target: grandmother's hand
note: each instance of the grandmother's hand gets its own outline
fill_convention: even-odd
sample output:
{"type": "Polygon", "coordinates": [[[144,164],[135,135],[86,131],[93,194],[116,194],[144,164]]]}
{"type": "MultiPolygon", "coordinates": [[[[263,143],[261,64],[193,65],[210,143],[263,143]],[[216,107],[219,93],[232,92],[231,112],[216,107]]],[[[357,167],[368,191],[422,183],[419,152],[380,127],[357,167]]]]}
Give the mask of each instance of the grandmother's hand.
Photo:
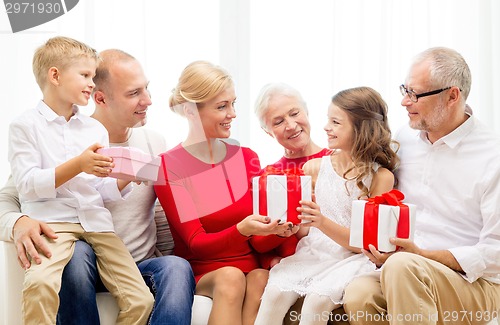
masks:
{"type": "Polygon", "coordinates": [[[278,233],[277,234],[278,236],[283,237],[289,237],[296,234],[300,228],[300,225],[295,225],[291,222],[285,222],[283,225],[287,226],[285,227],[280,227],[279,230],[284,232],[278,233]]]}

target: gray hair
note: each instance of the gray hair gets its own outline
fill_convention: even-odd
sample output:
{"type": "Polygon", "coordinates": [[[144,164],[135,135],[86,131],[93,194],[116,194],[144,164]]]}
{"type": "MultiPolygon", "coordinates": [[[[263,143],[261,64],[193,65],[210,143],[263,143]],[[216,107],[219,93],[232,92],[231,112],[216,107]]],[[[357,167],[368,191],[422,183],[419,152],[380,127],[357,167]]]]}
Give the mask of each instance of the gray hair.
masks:
{"type": "Polygon", "coordinates": [[[264,117],[269,107],[269,103],[273,97],[279,96],[283,96],[297,99],[301,106],[305,110],[306,114],[308,111],[306,103],[302,97],[299,91],[287,84],[283,83],[269,83],[262,87],[255,103],[254,111],[256,115],[259,120],[261,126],[265,131],[266,129],[264,117]]]}
{"type": "Polygon", "coordinates": [[[429,82],[436,87],[444,87],[455,86],[460,88],[464,101],[467,99],[471,88],[471,72],[464,58],[456,51],[452,49],[444,47],[432,47],[417,55],[414,61],[414,64],[420,63],[428,61],[430,65],[430,78],[429,82]]]}

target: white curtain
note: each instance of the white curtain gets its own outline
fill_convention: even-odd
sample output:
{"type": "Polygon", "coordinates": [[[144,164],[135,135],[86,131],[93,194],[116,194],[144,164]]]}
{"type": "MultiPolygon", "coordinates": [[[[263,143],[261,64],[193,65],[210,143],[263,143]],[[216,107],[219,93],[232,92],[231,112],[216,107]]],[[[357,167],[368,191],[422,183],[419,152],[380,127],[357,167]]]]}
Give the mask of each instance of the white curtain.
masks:
{"type": "MultiPolygon", "coordinates": [[[[380,92],[389,105],[389,116],[391,127],[394,131],[407,121],[406,110],[400,106],[401,97],[398,87],[404,81],[412,57],[424,49],[434,46],[447,46],[455,49],[463,55],[469,64],[473,75],[473,86],[468,102],[478,117],[500,134],[500,72],[498,60],[500,53],[500,6],[497,1],[489,0],[341,0],[335,1],[325,0],[305,1],[276,0],[272,1],[251,1],[250,50],[250,75],[249,80],[250,98],[255,98],[261,86],[270,81],[285,81],[300,90],[307,101],[313,126],[313,137],[320,145],[326,145],[326,139],[322,128],[326,121],[326,110],[332,96],[342,89],[363,85],[372,87],[380,92]]],[[[251,146],[256,148],[264,161],[273,162],[283,153],[277,144],[270,148],[268,136],[259,130],[257,121],[253,119],[250,134],[255,134],[251,146]]]]}
{"type": "MultiPolygon", "coordinates": [[[[9,122],[22,111],[33,107],[41,96],[31,71],[31,59],[35,48],[52,36],[65,35],[84,41],[97,49],[120,48],[134,55],[142,62],[148,77],[153,98],[148,126],[164,134],[170,146],[177,144],[187,134],[185,121],[168,110],[168,97],[182,69],[192,60],[205,59],[221,65],[230,71],[236,82],[238,117],[232,130],[234,138],[258,152],[264,165],[273,162],[282,155],[281,148],[261,130],[253,113],[254,100],[261,87],[271,81],[287,82],[301,91],[308,104],[313,130],[313,137],[319,145],[326,145],[323,129],[328,104],[332,95],[345,88],[363,85],[372,87],[380,92],[390,107],[389,119],[394,130],[406,122],[406,112],[401,106],[398,86],[404,81],[411,57],[430,46],[447,46],[458,50],[469,63],[473,76],[473,84],[469,102],[477,116],[500,134],[499,94],[500,89],[500,3],[496,0],[185,0],[181,1],[149,0],[82,0],[73,10],[53,21],[24,32],[12,34],[5,11],[0,11],[0,66],[4,76],[0,80],[0,99],[3,117],[0,122],[0,181],[7,178],[10,167],[7,160],[7,131],[9,122]]],[[[83,111],[91,115],[94,106],[91,102],[83,111]]]]}

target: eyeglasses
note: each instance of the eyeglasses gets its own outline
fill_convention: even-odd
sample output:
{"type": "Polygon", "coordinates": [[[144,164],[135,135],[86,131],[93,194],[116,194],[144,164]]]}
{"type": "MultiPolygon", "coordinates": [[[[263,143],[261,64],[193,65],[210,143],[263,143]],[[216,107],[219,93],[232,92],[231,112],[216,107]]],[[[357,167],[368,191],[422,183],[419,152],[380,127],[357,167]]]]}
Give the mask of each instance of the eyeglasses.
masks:
{"type": "Polygon", "coordinates": [[[438,94],[442,92],[451,88],[453,87],[448,87],[432,91],[419,94],[417,94],[412,90],[407,89],[403,84],[401,85],[400,86],[400,91],[403,96],[408,95],[409,99],[413,102],[417,103],[419,98],[433,95],[438,94]]]}

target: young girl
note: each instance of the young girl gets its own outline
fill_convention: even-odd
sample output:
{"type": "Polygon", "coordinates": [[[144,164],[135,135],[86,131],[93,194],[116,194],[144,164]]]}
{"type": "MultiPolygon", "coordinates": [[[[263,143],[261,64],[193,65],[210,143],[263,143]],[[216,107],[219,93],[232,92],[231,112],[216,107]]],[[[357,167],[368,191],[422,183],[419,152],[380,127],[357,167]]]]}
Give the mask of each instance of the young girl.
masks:
{"type": "Polygon", "coordinates": [[[392,189],[395,181],[393,172],[399,160],[391,146],[391,134],[387,119],[387,105],[376,91],[365,86],[342,91],[334,96],[328,110],[328,122],[324,128],[328,137],[328,147],[334,149],[331,155],[308,161],[303,168],[305,173],[312,176],[316,202],[301,202],[307,208],[297,208],[302,214],[299,218],[312,222],[301,225],[299,232],[302,237],[299,242],[295,254],[281,260],[279,264],[272,268],[255,324],[281,324],[288,309],[299,297],[305,296],[299,324],[326,324],[331,310],[340,307],[343,302],[343,290],[354,277],[374,270],[375,266],[366,256],[360,253],[360,249],[349,246],[349,230],[351,214],[351,202],[356,199],[379,195],[392,189]]]}

